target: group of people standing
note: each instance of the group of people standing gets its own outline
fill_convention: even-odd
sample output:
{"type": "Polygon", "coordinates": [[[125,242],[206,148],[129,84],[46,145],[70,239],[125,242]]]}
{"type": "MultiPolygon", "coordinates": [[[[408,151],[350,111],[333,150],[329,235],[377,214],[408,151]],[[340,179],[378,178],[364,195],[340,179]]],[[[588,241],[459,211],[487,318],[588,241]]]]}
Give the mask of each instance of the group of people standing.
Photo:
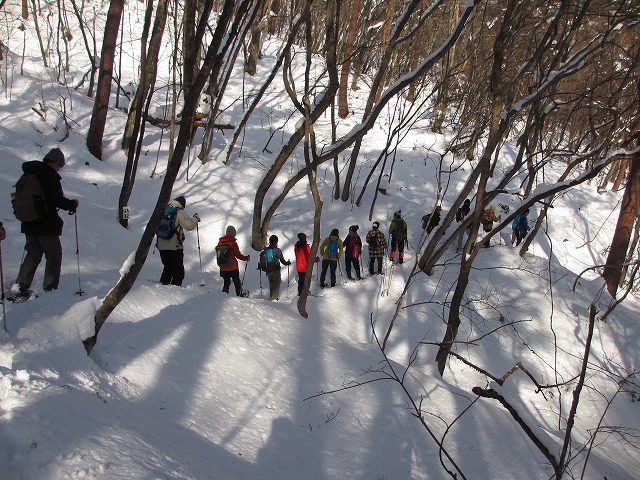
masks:
{"type": "MultiPolygon", "coordinates": [[[[44,254],[46,261],[43,289],[47,291],[58,289],[62,258],[61,237],[63,222],[57,211],[64,210],[74,214],[79,205],[78,199],[68,199],[63,194],[59,172],[65,166],[65,156],[59,148],[54,148],[47,153],[42,161],[25,162],[22,167],[24,173],[37,177],[46,205],[43,213],[37,220],[20,223],[26,238],[25,250],[26,254],[20,268],[17,279],[18,292],[9,300],[21,300],[31,297],[30,287],[39,264],[44,254]]],[[[185,238],[184,232],[196,229],[201,219],[197,213],[190,217],[185,211],[186,201],[185,196],[178,196],[167,205],[167,209],[173,211],[170,235],[157,238],[157,246],[163,266],[160,280],[161,284],[181,286],[185,276],[183,242],[185,238]]],[[[358,233],[359,225],[351,225],[345,239],[340,238],[338,229],[333,229],[320,245],[319,253],[322,258],[320,278],[321,287],[336,286],[336,272],[339,260],[344,255],[347,279],[362,279],[361,262],[363,242],[358,233]],[[329,272],[329,285],[325,281],[329,272]]],[[[236,230],[234,226],[228,225],[216,248],[220,274],[223,279],[223,292],[229,293],[232,282],[237,296],[243,295],[238,260],[248,262],[251,257],[241,252],[236,240],[236,230]],[[226,252],[224,263],[219,252],[226,252]]],[[[285,260],[276,235],[271,235],[267,246],[260,256],[259,269],[266,272],[269,283],[271,300],[278,300],[281,286],[280,271],[281,265],[290,266],[292,261],[285,260]]],[[[388,247],[386,235],[380,231],[380,222],[374,221],[371,229],[365,237],[369,253],[368,271],[370,275],[383,274],[383,260],[388,247]]],[[[390,243],[390,261],[403,264],[407,242],[407,224],[399,210],[394,213],[389,227],[390,243]]],[[[303,289],[310,253],[310,246],[305,233],[299,233],[294,248],[299,295],[303,289]]],[[[527,219],[528,208],[512,222],[512,244],[519,245],[530,229],[527,219]]],[[[441,209],[438,205],[432,213],[422,217],[422,227],[429,234],[439,224],[441,209]]],[[[483,213],[482,224],[484,232],[491,232],[494,222],[502,220],[491,204],[483,213]]],[[[470,212],[470,200],[466,199],[456,214],[456,221],[461,222],[470,212]]],[[[457,242],[457,251],[461,251],[463,236],[461,232],[457,242]]],[[[317,257],[313,260],[318,263],[321,258],[317,257]]]]}

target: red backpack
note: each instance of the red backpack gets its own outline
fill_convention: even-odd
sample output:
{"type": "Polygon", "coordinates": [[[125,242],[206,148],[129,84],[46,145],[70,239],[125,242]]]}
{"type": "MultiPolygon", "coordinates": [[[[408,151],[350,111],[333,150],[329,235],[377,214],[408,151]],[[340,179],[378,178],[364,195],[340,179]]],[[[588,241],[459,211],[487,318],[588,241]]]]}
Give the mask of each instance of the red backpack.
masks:
{"type": "Polygon", "coordinates": [[[358,258],[360,255],[360,246],[356,239],[354,238],[350,240],[349,246],[350,248],[350,256],[353,258],[358,258]]]}

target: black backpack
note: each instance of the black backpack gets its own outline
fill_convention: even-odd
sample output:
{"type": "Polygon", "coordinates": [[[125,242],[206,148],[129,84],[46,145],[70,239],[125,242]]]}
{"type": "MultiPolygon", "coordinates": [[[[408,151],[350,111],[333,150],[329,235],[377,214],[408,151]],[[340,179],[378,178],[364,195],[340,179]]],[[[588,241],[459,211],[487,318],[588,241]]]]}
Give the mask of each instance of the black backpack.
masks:
{"type": "Polygon", "coordinates": [[[374,249],[378,248],[378,234],[376,231],[373,236],[372,235],[369,241],[368,240],[369,246],[369,247],[374,249]]]}
{"type": "Polygon", "coordinates": [[[178,208],[171,205],[167,205],[161,221],[156,231],[156,235],[160,238],[165,239],[170,239],[176,232],[176,219],[178,208]]]}
{"type": "Polygon", "coordinates": [[[11,195],[12,204],[15,217],[22,222],[33,222],[44,219],[49,211],[49,207],[46,201],[45,195],[39,180],[36,174],[24,173],[20,178],[14,187],[15,191],[11,195]]]}

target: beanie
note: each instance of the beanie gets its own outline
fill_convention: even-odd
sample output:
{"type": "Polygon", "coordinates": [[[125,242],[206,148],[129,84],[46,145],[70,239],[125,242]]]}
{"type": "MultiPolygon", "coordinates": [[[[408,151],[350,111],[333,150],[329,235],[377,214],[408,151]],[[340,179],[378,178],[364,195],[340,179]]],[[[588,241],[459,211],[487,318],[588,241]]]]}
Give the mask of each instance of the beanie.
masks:
{"type": "Polygon", "coordinates": [[[235,237],[236,235],[236,230],[234,226],[229,225],[226,229],[226,235],[235,237]]]}
{"type": "Polygon", "coordinates": [[[372,227],[375,231],[376,230],[378,229],[380,224],[378,223],[380,222],[375,221],[376,222],[373,222],[372,227]]]}
{"type": "Polygon", "coordinates": [[[394,218],[400,218],[401,216],[401,210],[399,210],[394,213],[394,218]]]}
{"type": "Polygon", "coordinates": [[[339,234],[339,233],[338,229],[333,229],[331,232],[330,236],[338,236],[339,234]]]}
{"type": "Polygon", "coordinates": [[[49,151],[44,157],[43,161],[47,163],[52,163],[56,164],[65,165],[65,157],[62,151],[58,148],[54,148],[49,151]]]}
{"type": "Polygon", "coordinates": [[[278,237],[275,235],[271,235],[269,238],[269,245],[277,245],[278,241],[278,237]]]}
{"type": "Polygon", "coordinates": [[[175,198],[175,202],[176,201],[182,205],[182,208],[185,208],[186,206],[186,200],[184,196],[179,196],[175,198]]]}
{"type": "Polygon", "coordinates": [[[357,225],[353,225],[349,227],[349,231],[351,231],[356,232],[359,228],[359,226],[357,225]]]}
{"type": "Polygon", "coordinates": [[[307,236],[306,238],[306,234],[302,233],[298,233],[297,237],[299,241],[306,242],[307,236]]]}

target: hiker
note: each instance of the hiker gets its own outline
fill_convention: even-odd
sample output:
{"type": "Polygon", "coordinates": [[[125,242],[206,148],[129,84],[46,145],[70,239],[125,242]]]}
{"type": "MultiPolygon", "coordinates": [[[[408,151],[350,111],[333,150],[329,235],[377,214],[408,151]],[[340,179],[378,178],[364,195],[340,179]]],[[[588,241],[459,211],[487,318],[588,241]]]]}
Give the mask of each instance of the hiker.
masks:
{"type": "MultiPolygon", "coordinates": [[[[485,236],[490,233],[493,228],[493,223],[501,221],[501,216],[496,216],[495,211],[495,207],[491,204],[484,212],[481,221],[482,226],[485,236]]],[[[484,245],[484,247],[489,247],[490,244],[488,240],[484,245]]]]}
{"type": "Polygon", "coordinates": [[[387,242],[384,234],[379,229],[379,222],[375,221],[372,225],[372,229],[367,234],[365,238],[368,245],[369,253],[369,274],[374,275],[374,264],[377,260],[377,273],[382,275],[382,268],[383,260],[387,247],[387,242]]]}
{"type": "Polygon", "coordinates": [[[247,262],[250,260],[250,255],[242,255],[236,241],[236,230],[234,226],[230,225],[226,229],[224,236],[219,238],[218,244],[216,247],[216,255],[218,264],[220,267],[220,275],[223,279],[223,287],[222,292],[229,293],[230,284],[233,281],[237,297],[242,295],[242,286],[239,273],[238,259],[247,262]]]}
{"type": "Polygon", "coordinates": [[[359,226],[357,225],[350,226],[348,234],[343,241],[343,245],[345,253],[345,268],[348,279],[353,280],[351,273],[352,264],[355,270],[356,278],[362,280],[360,268],[360,259],[362,248],[362,241],[360,237],[357,233],[359,226]]]}
{"type": "Polygon", "coordinates": [[[185,239],[184,230],[193,231],[201,220],[196,212],[191,218],[185,211],[186,201],[185,196],[178,196],[168,204],[160,226],[157,232],[157,241],[156,245],[160,253],[161,261],[164,267],[160,279],[160,283],[164,285],[170,285],[181,286],[185,276],[183,243],[185,239]],[[163,228],[169,232],[165,235],[162,234],[163,228]]]}
{"type": "Polygon", "coordinates": [[[278,237],[275,235],[271,235],[269,239],[269,245],[261,252],[260,257],[259,268],[266,272],[269,284],[271,301],[278,300],[280,291],[281,281],[281,264],[287,266],[291,265],[291,262],[284,259],[281,249],[277,247],[278,241],[278,237]]]}
{"type": "Polygon", "coordinates": [[[527,216],[531,210],[527,209],[519,215],[512,223],[512,245],[515,240],[515,246],[518,246],[527,234],[531,228],[528,224],[527,216]]]}
{"type": "Polygon", "coordinates": [[[22,163],[22,169],[25,174],[34,174],[40,184],[46,205],[43,214],[36,220],[27,222],[21,221],[21,232],[25,234],[26,242],[24,248],[26,252],[17,277],[18,293],[7,299],[14,301],[26,300],[32,295],[30,288],[36,271],[44,254],[46,260],[43,284],[43,291],[52,291],[58,288],[60,278],[62,261],[62,248],[60,238],[64,223],[57,210],[64,210],[74,215],[79,205],[79,200],[66,198],[63,193],[59,171],[65,166],[65,156],[59,148],[53,148],[45,155],[42,161],[30,161],[22,163]]]}
{"type": "Polygon", "coordinates": [[[294,246],[294,252],[296,260],[296,270],[298,274],[298,296],[301,295],[302,290],[305,279],[310,253],[310,246],[307,242],[306,234],[299,232],[297,236],[298,240],[294,246]]]}
{"type": "Polygon", "coordinates": [[[407,225],[405,220],[401,218],[401,211],[399,210],[394,213],[394,217],[390,225],[389,230],[391,237],[391,245],[390,260],[393,262],[395,258],[395,253],[397,249],[399,254],[398,263],[402,264],[404,260],[404,248],[407,241],[407,225]]]}
{"type": "MultiPolygon", "coordinates": [[[[470,199],[465,199],[462,206],[457,209],[456,214],[456,222],[461,223],[470,212],[470,199]]],[[[471,230],[471,226],[469,226],[464,229],[466,230],[461,231],[458,237],[457,242],[456,252],[462,252],[462,245],[464,232],[466,231],[468,236],[471,230]]]]}
{"type": "Polygon", "coordinates": [[[322,262],[320,283],[321,287],[326,287],[325,279],[327,271],[327,269],[330,269],[330,277],[331,287],[334,287],[336,283],[336,270],[339,259],[343,252],[343,244],[340,238],[338,229],[333,229],[328,237],[324,239],[324,240],[320,246],[320,254],[322,257],[322,262]]]}
{"type": "Polygon", "coordinates": [[[425,229],[428,236],[434,228],[440,223],[441,215],[440,217],[441,208],[440,206],[436,206],[432,213],[428,215],[424,215],[422,218],[422,227],[424,231],[425,229]]]}

